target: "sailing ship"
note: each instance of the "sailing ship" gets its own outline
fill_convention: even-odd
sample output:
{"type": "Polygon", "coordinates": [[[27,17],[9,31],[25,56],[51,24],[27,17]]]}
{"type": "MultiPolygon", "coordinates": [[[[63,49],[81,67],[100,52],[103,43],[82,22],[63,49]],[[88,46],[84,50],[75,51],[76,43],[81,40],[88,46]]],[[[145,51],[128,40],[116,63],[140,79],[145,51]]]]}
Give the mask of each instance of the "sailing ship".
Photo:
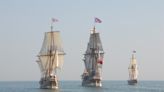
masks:
{"type": "Polygon", "coordinates": [[[39,84],[40,82],[40,88],[57,89],[58,89],[59,86],[58,85],[57,70],[62,68],[63,63],[64,59],[64,54],[65,54],[62,46],[60,34],[60,31],[53,31],[53,27],[51,24],[51,31],[49,32],[45,32],[45,34],[43,44],[41,49],[38,55],[38,59],[37,62],[40,68],[41,74],[41,78],[39,84]]]}
{"type": "Polygon", "coordinates": [[[84,55],[84,59],[83,59],[85,67],[84,72],[82,75],[82,86],[88,86],[97,87],[101,87],[102,85],[101,81],[102,79],[102,69],[103,61],[104,53],[101,42],[99,33],[97,31],[96,33],[95,27],[95,25],[92,31],[91,29],[90,37],[87,47],[87,49],[84,55]]]}
{"type": "Polygon", "coordinates": [[[138,72],[138,68],[136,59],[135,55],[136,51],[133,51],[132,57],[130,63],[128,70],[129,70],[129,78],[128,83],[129,85],[133,85],[137,84],[138,80],[137,82],[138,72]]]}

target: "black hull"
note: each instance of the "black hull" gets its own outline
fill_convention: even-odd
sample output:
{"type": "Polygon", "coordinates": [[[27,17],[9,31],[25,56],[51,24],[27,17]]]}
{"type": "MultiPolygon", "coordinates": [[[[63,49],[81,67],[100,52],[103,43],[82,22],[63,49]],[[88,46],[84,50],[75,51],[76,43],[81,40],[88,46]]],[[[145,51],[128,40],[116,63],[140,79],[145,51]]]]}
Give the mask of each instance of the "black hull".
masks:
{"type": "Polygon", "coordinates": [[[40,83],[40,88],[43,89],[58,89],[58,81],[54,78],[48,78],[46,79],[42,78],[39,83],[40,83]]]}
{"type": "Polygon", "coordinates": [[[99,79],[90,79],[84,78],[82,81],[82,86],[89,87],[101,87],[102,85],[101,80],[99,79]]]}
{"type": "Polygon", "coordinates": [[[131,85],[135,85],[139,82],[136,80],[128,80],[128,84],[131,85]]]}

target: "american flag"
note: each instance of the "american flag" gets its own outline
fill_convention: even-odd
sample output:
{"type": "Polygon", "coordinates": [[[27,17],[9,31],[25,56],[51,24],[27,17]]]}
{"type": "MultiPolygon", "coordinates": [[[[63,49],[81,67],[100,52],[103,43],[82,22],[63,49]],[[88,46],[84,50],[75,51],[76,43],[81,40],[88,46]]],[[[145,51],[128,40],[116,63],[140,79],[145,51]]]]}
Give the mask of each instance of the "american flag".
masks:
{"type": "Polygon", "coordinates": [[[99,18],[95,18],[95,23],[101,23],[102,22],[99,18]]]}

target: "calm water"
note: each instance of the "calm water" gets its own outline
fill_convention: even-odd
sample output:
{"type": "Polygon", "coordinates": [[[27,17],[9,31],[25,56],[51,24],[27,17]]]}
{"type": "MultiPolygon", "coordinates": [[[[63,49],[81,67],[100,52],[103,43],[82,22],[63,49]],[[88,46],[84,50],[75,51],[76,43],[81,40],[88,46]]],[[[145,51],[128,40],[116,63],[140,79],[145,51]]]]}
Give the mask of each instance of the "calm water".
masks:
{"type": "Polygon", "coordinates": [[[127,82],[125,81],[103,81],[103,86],[102,88],[86,87],[82,87],[80,81],[61,81],[60,84],[60,88],[61,89],[57,90],[39,89],[39,85],[38,82],[0,82],[0,92],[164,92],[164,81],[139,81],[139,83],[137,85],[133,86],[127,85],[127,82]]]}

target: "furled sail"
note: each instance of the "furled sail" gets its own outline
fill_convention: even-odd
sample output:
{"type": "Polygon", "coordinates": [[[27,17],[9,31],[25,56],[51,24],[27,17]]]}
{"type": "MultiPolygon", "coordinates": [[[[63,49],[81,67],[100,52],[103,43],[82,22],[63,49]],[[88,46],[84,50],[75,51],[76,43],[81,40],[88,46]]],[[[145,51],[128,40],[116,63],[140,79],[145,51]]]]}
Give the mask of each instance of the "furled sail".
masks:
{"type": "Polygon", "coordinates": [[[58,31],[53,31],[49,32],[46,32],[45,35],[42,47],[38,56],[39,58],[38,63],[41,69],[42,73],[47,73],[47,71],[50,73],[52,73],[54,69],[55,70],[57,68],[61,68],[63,64],[64,58],[64,51],[62,45],[60,36],[60,32],[58,31]]]}
{"type": "Polygon", "coordinates": [[[129,76],[131,80],[133,80],[137,79],[138,75],[138,68],[136,59],[134,54],[132,54],[132,58],[129,66],[129,76]]]}

